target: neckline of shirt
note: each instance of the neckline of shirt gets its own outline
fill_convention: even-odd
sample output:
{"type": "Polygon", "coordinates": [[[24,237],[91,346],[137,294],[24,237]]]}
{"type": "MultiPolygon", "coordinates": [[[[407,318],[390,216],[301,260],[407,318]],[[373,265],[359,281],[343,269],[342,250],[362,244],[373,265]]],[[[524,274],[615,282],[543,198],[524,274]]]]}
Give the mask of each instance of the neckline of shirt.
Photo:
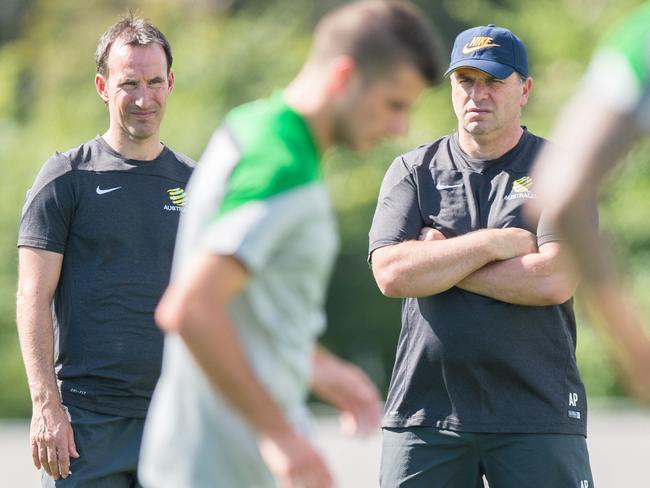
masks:
{"type": "Polygon", "coordinates": [[[450,139],[452,148],[458,157],[458,160],[463,167],[458,169],[468,169],[474,172],[482,174],[494,169],[502,166],[514,160],[522,151],[530,137],[530,133],[526,126],[521,126],[523,130],[522,134],[515,146],[498,158],[487,160],[471,158],[462,149],[459,142],[458,132],[454,132],[449,138],[450,139]]]}
{"type": "Polygon", "coordinates": [[[121,154],[109,145],[106,141],[101,135],[97,135],[95,139],[101,148],[113,156],[118,158],[129,164],[136,165],[142,165],[154,163],[164,158],[169,150],[169,149],[163,142],[163,148],[156,158],[149,160],[141,160],[128,158],[121,154]]]}

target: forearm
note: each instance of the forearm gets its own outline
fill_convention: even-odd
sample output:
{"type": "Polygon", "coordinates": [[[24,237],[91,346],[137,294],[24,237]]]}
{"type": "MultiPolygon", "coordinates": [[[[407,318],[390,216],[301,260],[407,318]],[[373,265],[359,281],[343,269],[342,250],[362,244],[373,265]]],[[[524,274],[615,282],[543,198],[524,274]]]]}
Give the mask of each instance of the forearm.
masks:
{"type": "Polygon", "coordinates": [[[235,328],[227,314],[223,313],[217,316],[211,315],[207,320],[197,321],[181,329],[181,336],[194,357],[211,382],[225,398],[260,434],[273,438],[294,432],[279,406],[259,380],[254,372],[236,332],[235,328]]]}
{"type": "Polygon", "coordinates": [[[20,345],[27,376],[32,402],[35,408],[41,408],[51,405],[60,405],[61,401],[56,379],[54,365],[54,336],[49,297],[45,296],[40,296],[36,293],[26,293],[19,290],[17,300],[17,325],[20,345]]]}
{"type": "Polygon", "coordinates": [[[555,144],[546,144],[536,160],[533,177],[539,198],[528,203],[525,209],[535,222],[542,210],[547,221],[562,234],[567,247],[572,250],[576,261],[587,278],[604,279],[611,273],[602,257],[602,250],[596,246],[598,242],[597,227],[593,225],[593,212],[597,191],[602,181],[631,145],[639,133],[630,117],[615,112],[594,100],[579,94],[571,102],[563,112],[551,137],[555,144]]]}
{"type": "Polygon", "coordinates": [[[330,366],[333,360],[332,354],[323,347],[316,343],[312,357],[312,370],[310,380],[310,387],[312,392],[326,399],[329,383],[329,373],[331,370],[330,366]]]}
{"type": "Polygon", "coordinates": [[[241,292],[248,278],[248,272],[236,258],[204,252],[196,255],[194,261],[189,263],[184,275],[175,278],[165,292],[155,312],[155,320],[163,330],[179,334],[210,382],[245,420],[262,435],[273,436],[293,432],[278,405],[258,379],[247,356],[228,311],[230,302],[241,292]]]}
{"type": "Polygon", "coordinates": [[[594,223],[593,212],[594,200],[582,196],[573,201],[572,206],[556,218],[555,225],[557,231],[563,236],[563,240],[584,282],[598,282],[610,280],[617,272],[616,262],[610,246],[605,237],[601,235],[597,227],[594,223]]]}
{"type": "Polygon", "coordinates": [[[610,345],[615,359],[624,376],[625,381],[633,392],[646,403],[650,403],[650,332],[647,326],[641,310],[637,304],[633,302],[631,291],[614,275],[611,281],[593,286],[582,286],[582,295],[587,301],[589,311],[596,312],[594,323],[610,345]]]}
{"type": "Polygon", "coordinates": [[[352,370],[359,370],[356,366],[336,356],[320,345],[316,344],[312,357],[312,369],[310,381],[310,387],[313,393],[332,404],[337,405],[337,399],[343,388],[348,385],[344,383],[352,370]]]}
{"type": "Polygon", "coordinates": [[[376,387],[369,377],[357,366],[338,357],[329,352],[320,345],[316,345],[313,356],[313,365],[311,383],[312,391],[321,398],[339,410],[342,431],[347,434],[366,433],[374,431],[379,427],[382,411],[380,397],[376,387]]]}
{"type": "Polygon", "coordinates": [[[539,196],[539,202],[530,202],[553,214],[570,208],[571,202],[582,194],[592,192],[639,135],[634,123],[628,116],[620,113],[584,94],[578,93],[563,110],[549,138],[554,142],[544,146],[535,163],[534,172],[536,191],[539,196]]]}
{"type": "Polygon", "coordinates": [[[312,365],[311,388],[314,393],[327,402],[341,410],[374,410],[380,402],[379,394],[375,386],[368,376],[357,366],[336,356],[317,344],[314,350],[312,365]]]}
{"type": "Polygon", "coordinates": [[[67,413],[62,405],[54,370],[54,333],[51,312],[52,299],[58,283],[63,256],[53,252],[25,247],[20,247],[19,252],[18,286],[17,301],[17,327],[33,405],[32,418],[30,429],[30,439],[33,463],[37,469],[42,469],[56,480],[60,477],[66,478],[69,473],[70,457],[78,458],[79,454],[76,449],[73,431],[67,413]]]}
{"type": "Polygon", "coordinates": [[[375,250],[372,256],[373,273],[380,289],[385,295],[393,297],[414,297],[434,295],[446,291],[468,275],[494,260],[495,256],[489,244],[489,238],[484,230],[449,239],[432,241],[407,241],[375,250]]]}
{"type": "Polygon", "coordinates": [[[513,304],[540,306],[564,303],[573,295],[576,285],[575,274],[566,260],[560,254],[558,244],[552,243],[553,249],[544,252],[532,253],[499,262],[491,263],[471,274],[459,282],[457,286],[461,289],[513,304]]]}

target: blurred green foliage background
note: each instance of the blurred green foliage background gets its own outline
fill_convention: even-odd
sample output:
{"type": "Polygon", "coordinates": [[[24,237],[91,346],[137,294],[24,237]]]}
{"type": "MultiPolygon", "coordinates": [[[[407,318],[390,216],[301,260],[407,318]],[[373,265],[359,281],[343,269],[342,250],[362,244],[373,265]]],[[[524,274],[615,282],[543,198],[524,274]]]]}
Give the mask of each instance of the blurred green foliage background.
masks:
{"type": "MultiPolygon", "coordinates": [[[[237,104],[272,93],[290,81],[308,52],[312,27],[322,13],[343,2],[339,0],[111,0],[1,0],[0,7],[0,189],[0,318],[0,417],[29,417],[31,409],[15,326],[16,251],[15,246],[20,211],[25,193],[43,162],[55,150],[64,151],[105,131],[108,121],[106,109],[94,90],[94,48],[99,35],[129,8],[137,9],[161,28],[173,47],[176,83],[161,131],[164,143],[196,159],[225,112],[237,104]]],[[[361,365],[385,392],[388,385],[399,328],[400,302],[380,296],[366,262],[367,238],[380,180],[395,155],[454,130],[455,124],[447,82],[421,96],[413,114],[409,138],[386,144],[361,159],[342,149],[327,156],[325,170],[338,213],[343,245],[328,298],[329,328],[322,340],[326,346],[361,365]]],[[[510,28],[527,43],[535,85],[523,122],[535,133],[546,136],[563,102],[574,89],[597,42],[609,25],[641,1],[637,0],[421,0],[416,2],[432,17],[449,49],[456,34],[469,26],[493,23],[510,28]]],[[[641,143],[629,156],[629,163],[604,195],[601,220],[620,244],[621,258],[630,271],[641,300],[650,307],[650,296],[642,292],[650,288],[650,226],[647,222],[647,196],[650,191],[650,143],[641,143]]],[[[582,316],[578,338],[578,360],[591,397],[625,394],[605,346],[582,316]]]]}

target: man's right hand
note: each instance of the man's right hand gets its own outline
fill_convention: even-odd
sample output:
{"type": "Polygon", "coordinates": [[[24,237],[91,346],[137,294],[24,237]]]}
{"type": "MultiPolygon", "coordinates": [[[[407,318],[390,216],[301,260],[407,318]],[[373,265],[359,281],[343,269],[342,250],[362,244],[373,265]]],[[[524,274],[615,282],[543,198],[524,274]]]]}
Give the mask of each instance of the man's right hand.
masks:
{"type": "Polygon", "coordinates": [[[43,468],[53,479],[66,478],[70,475],[70,457],[79,458],[75,445],[73,431],[70,421],[63,405],[58,404],[51,406],[33,406],[33,412],[30,430],[30,437],[33,462],[37,469],[43,468]]]}
{"type": "Polygon", "coordinates": [[[332,477],[321,456],[307,440],[296,434],[275,438],[263,437],[260,443],[260,451],[267,465],[279,482],[280,488],[329,488],[333,486],[332,477]]]}
{"type": "Polygon", "coordinates": [[[507,228],[487,229],[483,232],[489,233],[490,245],[496,261],[501,261],[524,255],[538,252],[537,239],[535,235],[524,229],[512,227],[513,228],[507,228]]]}

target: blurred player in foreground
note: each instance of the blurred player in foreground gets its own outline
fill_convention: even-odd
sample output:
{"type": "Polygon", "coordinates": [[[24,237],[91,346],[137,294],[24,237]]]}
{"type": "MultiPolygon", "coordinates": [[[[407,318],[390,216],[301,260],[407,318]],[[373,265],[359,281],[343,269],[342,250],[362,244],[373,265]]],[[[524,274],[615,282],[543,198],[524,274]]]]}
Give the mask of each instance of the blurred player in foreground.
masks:
{"type": "Polygon", "coordinates": [[[210,486],[237,487],[269,487],[273,486],[330,487],[334,481],[323,460],[306,437],[309,422],[305,401],[309,384],[315,340],[326,324],[323,309],[326,287],[338,245],[334,216],[319,166],[323,151],[339,143],[364,152],[388,136],[405,133],[409,109],[424,87],[438,79],[441,72],[437,46],[426,18],[408,2],[370,0],[345,5],[326,16],[317,26],[312,50],[303,68],[285,90],[267,99],[249,103],[231,111],[210,141],[188,188],[188,208],[181,221],[171,283],[157,310],[157,321],[167,332],[162,375],[155,394],[144,437],[140,471],[142,484],[149,487],[210,486]]]}
{"type": "Polygon", "coordinates": [[[538,158],[533,176],[540,199],[528,210],[535,215],[544,207],[544,214],[563,236],[582,274],[581,289],[590,309],[598,314],[595,322],[611,343],[613,352],[627,382],[635,394],[646,402],[650,402],[650,340],[645,318],[633,299],[607,242],[589,224],[590,202],[594,201],[601,182],[632,145],[650,130],[650,3],[646,2],[614,28],[595,53],[581,86],[564,110],[556,124],[552,135],[553,145],[547,145],[538,158]]]}

